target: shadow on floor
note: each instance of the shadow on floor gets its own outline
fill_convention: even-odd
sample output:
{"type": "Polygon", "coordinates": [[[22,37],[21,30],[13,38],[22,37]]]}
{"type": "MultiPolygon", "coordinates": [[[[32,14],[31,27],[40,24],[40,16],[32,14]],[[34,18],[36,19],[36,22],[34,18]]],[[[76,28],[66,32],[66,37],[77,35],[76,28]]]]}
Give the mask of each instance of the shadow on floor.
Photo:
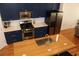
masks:
{"type": "Polygon", "coordinates": [[[50,56],[73,56],[68,52],[66,51],[59,54],[53,55],[50,56]]]}

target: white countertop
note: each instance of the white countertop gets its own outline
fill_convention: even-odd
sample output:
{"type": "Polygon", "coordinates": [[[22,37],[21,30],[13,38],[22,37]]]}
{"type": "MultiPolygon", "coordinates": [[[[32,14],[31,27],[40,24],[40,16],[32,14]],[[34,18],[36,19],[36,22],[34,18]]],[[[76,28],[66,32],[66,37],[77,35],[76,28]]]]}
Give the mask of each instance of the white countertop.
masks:
{"type": "Polygon", "coordinates": [[[34,28],[43,27],[48,26],[45,22],[45,18],[43,17],[38,17],[40,18],[35,18],[33,19],[34,23],[34,25],[33,23],[34,28]]]}
{"type": "Polygon", "coordinates": [[[20,26],[19,21],[15,20],[16,21],[11,21],[10,26],[11,27],[5,28],[4,27],[4,32],[8,32],[12,31],[21,30],[20,26]]]}
{"type": "Polygon", "coordinates": [[[4,32],[8,32],[20,30],[22,29],[18,26],[19,27],[14,27],[10,26],[12,27],[4,28],[4,32]]]}
{"type": "MultiPolygon", "coordinates": [[[[11,21],[10,27],[6,28],[4,28],[4,32],[8,32],[12,31],[21,30],[20,25],[20,23],[18,22],[22,21],[26,21],[24,20],[26,19],[23,20],[17,20],[11,21]]],[[[33,20],[32,21],[32,26],[33,24],[34,28],[36,28],[48,26],[44,21],[46,19],[43,17],[39,18],[31,18],[30,20],[33,20]],[[34,20],[35,22],[34,24],[33,22],[34,20]]],[[[26,20],[29,20],[30,19],[27,19],[26,20]]]]}
{"type": "Polygon", "coordinates": [[[33,24],[34,28],[36,28],[48,26],[46,23],[39,23],[37,24],[33,24]]]}

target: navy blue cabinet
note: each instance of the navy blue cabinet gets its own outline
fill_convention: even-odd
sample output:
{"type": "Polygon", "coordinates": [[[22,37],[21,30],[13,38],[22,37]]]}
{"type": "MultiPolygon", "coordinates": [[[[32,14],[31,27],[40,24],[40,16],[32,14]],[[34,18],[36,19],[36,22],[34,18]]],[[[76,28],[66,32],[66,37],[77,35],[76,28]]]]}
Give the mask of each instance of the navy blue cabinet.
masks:
{"type": "Polygon", "coordinates": [[[6,32],[5,33],[6,40],[8,44],[15,42],[21,41],[22,39],[22,33],[19,29],[18,31],[6,32]]]}
{"type": "Polygon", "coordinates": [[[37,38],[45,36],[47,33],[48,35],[48,27],[46,25],[45,27],[41,27],[37,28],[34,29],[35,34],[35,38],[36,36],[37,38]]]}
{"type": "Polygon", "coordinates": [[[32,11],[32,16],[33,18],[38,17],[46,17],[46,12],[49,10],[59,10],[60,4],[61,3],[1,3],[0,6],[0,11],[2,16],[2,20],[7,21],[8,19],[8,21],[12,19],[12,20],[17,19],[19,19],[20,18],[19,13],[19,12],[27,10],[32,11]]]}

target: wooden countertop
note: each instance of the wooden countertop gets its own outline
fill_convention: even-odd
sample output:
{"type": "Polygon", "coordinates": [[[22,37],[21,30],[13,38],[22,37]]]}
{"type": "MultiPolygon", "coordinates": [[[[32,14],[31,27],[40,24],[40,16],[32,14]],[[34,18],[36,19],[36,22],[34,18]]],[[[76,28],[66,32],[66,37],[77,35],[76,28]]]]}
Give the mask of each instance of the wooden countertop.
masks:
{"type": "MultiPolygon", "coordinates": [[[[46,44],[39,46],[36,44],[35,40],[38,40],[36,39],[25,40],[20,42],[14,43],[14,55],[16,56],[20,56],[24,55],[29,56],[45,56],[54,55],[62,52],[67,50],[76,46],[75,44],[74,44],[62,35],[60,35],[59,40],[58,42],[52,42],[50,45],[46,44]]],[[[56,35],[51,35],[50,38],[52,38],[53,41],[55,41],[56,35]]]]}

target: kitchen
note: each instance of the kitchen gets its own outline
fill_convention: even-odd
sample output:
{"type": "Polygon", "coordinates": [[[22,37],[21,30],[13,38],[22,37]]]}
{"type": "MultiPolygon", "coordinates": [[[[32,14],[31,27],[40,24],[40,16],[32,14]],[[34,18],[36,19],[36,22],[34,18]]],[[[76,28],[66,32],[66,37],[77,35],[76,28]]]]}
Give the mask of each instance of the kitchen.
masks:
{"type": "Polygon", "coordinates": [[[63,11],[58,10],[60,9],[60,4],[58,3],[53,3],[49,4],[49,3],[44,4],[40,3],[41,4],[35,3],[37,4],[28,3],[24,4],[20,4],[14,3],[16,4],[1,4],[1,10],[0,8],[2,19],[4,21],[1,21],[3,25],[3,31],[5,35],[6,36],[4,36],[7,43],[4,42],[3,46],[4,45],[9,45],[13,44],[15,49],[14,50],[14,55],[23,55],[23,54],[27,56],[32,55],[41,55],[39,56],[44,55],[54,55],[56,54],[61,55],[61,52],[64,52],[66,50],[76,46],[75,44],[74,44],[70,41],[69,41],[61,35],[59,36],[60,31],[61,27],[62,20],[63,16],[62,18],[63,11]],[[26,51],[27,50],[25,54],[25,51],[22,51],[23,48],[24,50],[24,47],[26,51]],[[64,38],[66,40],[68,41],[65,41],[62,39],[61,38],[64,38]],[[31,53],[34,50],[36,50],[37,52],[34,51],[34,53],[31,53]],[[62,49],[58,47],[63,47],[62,49]],[[61,40],[58,40],[60,37],[61,40]],[[47,44],[47,46],[45,45],[43,44],[47,44]],[[17,48],[18,46],[19,50],[17,48]],[[43,50],[41,49],[42,47],[43,49],[43,50]],[[49,52],[51,51],[52,53],[49,52]],[[33,48],[33,50],[31,49],[33,48]],[[23,43],[24,42],[26,43],[23,43]],[[40,47],[37,47],[38,46],[40,47]],[[53,46],[55,47],[52,47],[53,46]],[[28,48],[25,48],[26,47],[28,48]],[[49,48],[50,47],[52,48],[49,48]],[[55,50],[52,50],[53,49],[55,50]],[[45,53],[42,53],[43,52],[45,53]]]}

